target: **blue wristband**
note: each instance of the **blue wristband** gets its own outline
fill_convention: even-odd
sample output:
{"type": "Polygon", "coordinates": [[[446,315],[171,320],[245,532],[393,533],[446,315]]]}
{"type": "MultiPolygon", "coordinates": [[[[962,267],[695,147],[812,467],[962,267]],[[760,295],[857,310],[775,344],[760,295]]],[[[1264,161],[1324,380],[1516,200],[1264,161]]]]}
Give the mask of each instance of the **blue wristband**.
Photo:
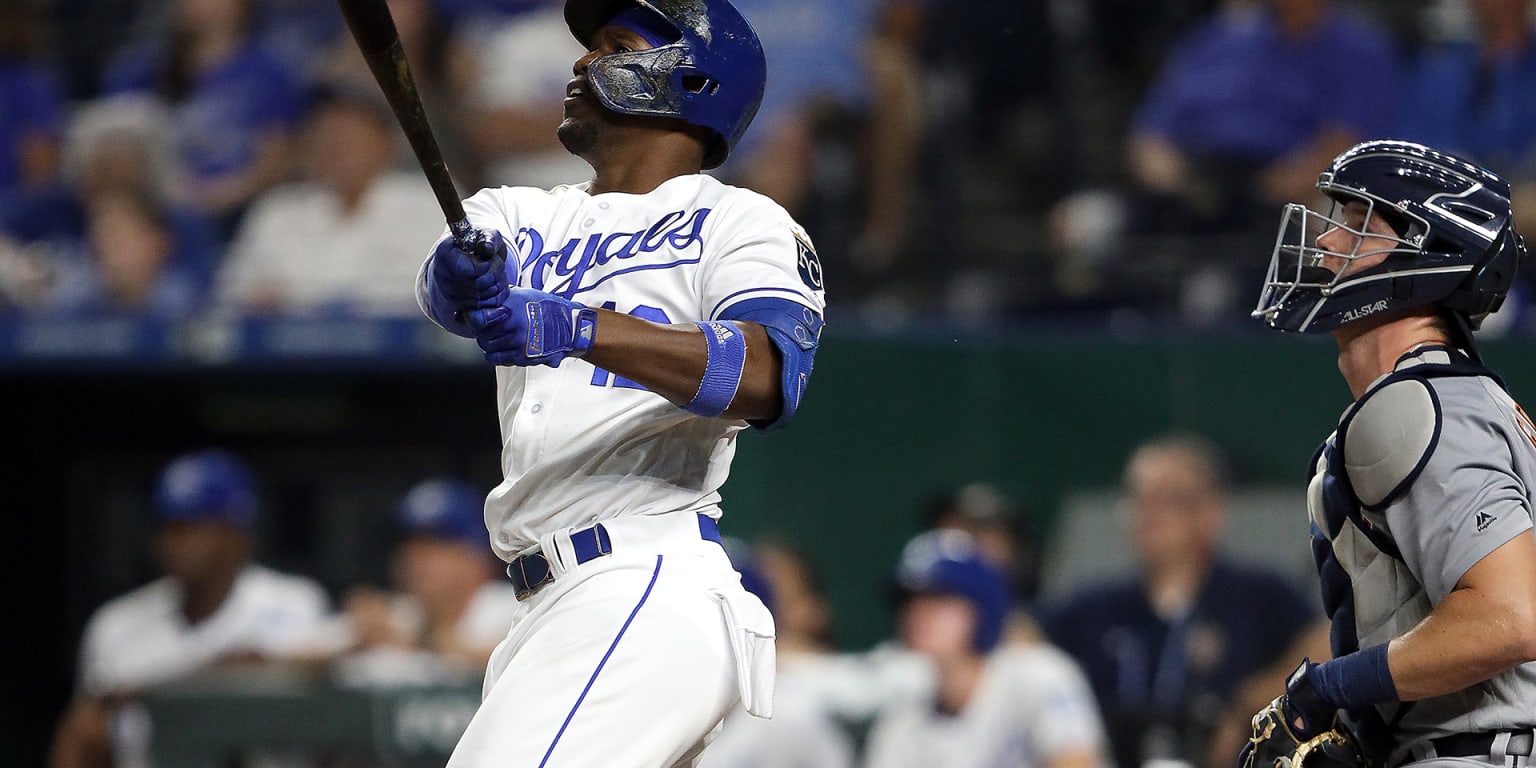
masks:
{"type": "Polygon", "coordinates": [[[740,383],[746,361],[746,344],[744,334],[734,322],[696,322],[703,332],[707,347],[707,363],[699,388],[692,400],[683,407],[689,412],[703,417],[714,418],[723,414],[734,398],[740,383]]]}
{"type": "Polygon", "coordinates": [[[1341,709],[1354,709],[1400,700],[1388,665],[1387,644],[1381,643],[1320,664],[1309,675],[1315,689],[1324,702],[1341,709]]]}

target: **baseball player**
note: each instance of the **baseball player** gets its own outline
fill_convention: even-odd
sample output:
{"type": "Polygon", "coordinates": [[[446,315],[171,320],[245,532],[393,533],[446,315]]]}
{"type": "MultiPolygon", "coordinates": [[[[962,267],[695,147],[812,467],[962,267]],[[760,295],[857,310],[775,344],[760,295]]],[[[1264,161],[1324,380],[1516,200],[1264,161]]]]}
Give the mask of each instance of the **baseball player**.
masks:
{"type": "Polygon", "coordinates": [[[79,691],[56,732],[51,763],[56,766],[98,765],[109,752],[118,766],[146,765],[149,739],[147,714],[133,700],[144,689],[225,661],[307,655],[326,618],[328,599],[320,586],[307,578],[279,573],[249,561],[253,526],[257,512],[255,489],[248,469],[235,456],[219,451],[205,451],[177,457],[161,473],[153,503],[161,523],[156,544],[165,576],[101,606],[88,621],[81,647],[79,691]]]}
{"type": "Polygon", "coordinates": [[[514,589],[502,575],[487,547],[483,511],[483,492],[467,481],[437,476],[417,483],[402,497],[396,516],[405,537],[395,549],[391,570],[396,593],[365,587],[349,593],[339,633],[342,647],[354,651],[339,664],[340,675],[352,683],[385,683],[416,680],[452,679],[483,670],[494,647],[502,640],[519,604],[514,589]]]}
{"type": "Polygon", "coordinates": [[[594,167],[594,179],[572,187],[484,189],[464,202],[476,233],[468,252],[446,237],[435,246],[420,273],[417,296],[425,313],[448,331],[474,338],[496,369],[505,479],[485,500],[490,540],[522,597],[521,610],[488,665],[483,703],[449,761],[451,766],[691,766],[721,719],[738,700],[755,716],[771,714],[774,660],[772,619],[763,604],[744,590],[718,541],[719,498],[740,429],[771,431],[791,420],[804,393],[820,331],[824,296],[819,261],[806,234],[778,205],[755,193],[723,185],[700,171],[720,165],[747,127],[763,94],[765,59],[752,28],[726,0],[567,0],[564,15],[571,31],[589,50],[575,62],[558,134],[565,147],[594,167]]]}
{"type": "Polygon", "coordinates": [[[921,534],[906,545],[898,567],[897,583],[902,599],[899,627],[905,646],[931,660],[936,680],[926,695],[888,707],[875,722],[867,747],[867,768],[1025,768],[1093,768],[1106,764],[1107,747],[1091,689],[1071,657],[1046,644],[1013,645],[998,651],[1010,602],[1004,575],[986,560],[970,534],[945,528],[921,534]]]}
{"type": "Polygon", "coordinates": [[[1266,768],[1280,758],[1296,764],[1296,746],[1327,761],[1381,765],[1523,765],[1530,760],[1536,703],[1536,546],[1531,519],[1536,468],[1536,428],[1477,354],[1471,331],[1503,303],[1525,249],[1512,224],[1508,183],[1498,175],[1452,155],[1403,141],[1371,141],[1349,149],[1331,161],[1316,185],[1334,204],[1329,216],[1289,204],[1254,317],[1282,331],[1331,332],[1339,345],[1338,366],[1355,399],[1313,460],[1309,494],[1311,533],[1325,610],[1331,619],[1332,659],[1318,663],[1304,659],[1286,681],[1286,692],[1258,714],[1242,762],[1266,768]]]}

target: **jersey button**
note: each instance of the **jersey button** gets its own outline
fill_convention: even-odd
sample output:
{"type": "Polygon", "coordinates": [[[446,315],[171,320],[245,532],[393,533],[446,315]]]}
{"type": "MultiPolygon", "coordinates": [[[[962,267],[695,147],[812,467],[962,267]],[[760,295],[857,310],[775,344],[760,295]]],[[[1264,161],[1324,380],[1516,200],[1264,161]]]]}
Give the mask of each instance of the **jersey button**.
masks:
{"type": "Polygon", "coordinates": [[[509,534],[505,532],[501,532],[497,534],[497,538],[498,542],[504,545],[509,544],[511,538],[509,534]]]}
{"type": "Polygon", "coordinates": [[[531,412],[537,414],[542,410],[542,404],[537,403],[531,406],[531,412]]]}
{"type": "Polygon", "coordinates": [[[599,202],[599,209],[607,210],[610,206],[610,204],[606,202],[599,202]]]}
{"type": "Polygon", "coordinates": [[[589,218],[583,222],[583,226],[587,227],[591,227],[595,223],[594,219],[589,218]]]}

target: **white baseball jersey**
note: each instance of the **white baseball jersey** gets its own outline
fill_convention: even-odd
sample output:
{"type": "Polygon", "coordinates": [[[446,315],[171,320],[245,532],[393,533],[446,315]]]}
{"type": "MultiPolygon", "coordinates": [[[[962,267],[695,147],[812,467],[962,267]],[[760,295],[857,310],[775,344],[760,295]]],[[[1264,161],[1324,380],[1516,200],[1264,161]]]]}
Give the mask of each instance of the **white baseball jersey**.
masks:
{"type": "MultiPolygon", "coordinates": [[[[789,300],[820,316],[824,306],[820,267],[806,234],[781,207],[762,195],[698,174],[672,178],[648,194],[588,193],[589,184],[541,189],[522,187],[483,190],[464,202],[472,225],[502,232],[509,244],[508,272],[516,284],[664,324],[714,319],[739,302],[766,297],[789,300]]],[[[504,481],[487,498],[486,519],[496,554],[508,560],[535,546],[541,533],[615,517],[687,511],[719,517],[719,489],[726,479],[741,421],[697,417],[631,382],[580,359],[567,359],[559,366],[497,367],[504,481]]],[[[424,296],[425,266],[418,280],[418,296],[424,296]]]]}
{"type": "Polygon", "coordinates": [[[95,612],[87,626],[81,648],[81,688],[91,695],[130,693],[203,668],[232,653],[250,651],[277,656],[303,651],[324,625],[329,602],[321,586],[307,578],[280,573],[258,565],[249,565],[238,575],[229,596],[216,612],[197,624],[189,626],[182,612],[182,589],[169,578],[161,578],[105,604],[95,612]]]}
{"type": "Polygon", "coordinates": [[[977,688],[962,711],[952,714],[937,712],[931,694],[891,706],[876,722],[867,745],[866,765],[870,768],[1040,768],[1059,755],[1076,752],[1106,755],[1105,737],[1090,687],[1073,661],[1060,651],[1048,645],[1008,646],[991,654],[977,688]]]}

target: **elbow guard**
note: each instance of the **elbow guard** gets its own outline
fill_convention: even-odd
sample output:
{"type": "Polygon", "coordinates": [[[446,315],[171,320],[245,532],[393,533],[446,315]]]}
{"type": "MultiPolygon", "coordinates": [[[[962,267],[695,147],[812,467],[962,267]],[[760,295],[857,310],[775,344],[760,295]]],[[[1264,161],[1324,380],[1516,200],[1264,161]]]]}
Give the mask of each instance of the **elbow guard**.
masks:
{"type": "Polygon", "coordinates": [[[752,322],[764,327],[769,338],[779,351],[782,367],[780,386],[781,409],[777,418],[770,422],[762,421],[749,422],[755,428],[764,433],[775,431],[787,423],[797,411],[812,371],[815,353],[824,321],[816,311],[797,302],[779,298],[755,298],[732,306],[720,313],[721,319],[752,322]]]}

